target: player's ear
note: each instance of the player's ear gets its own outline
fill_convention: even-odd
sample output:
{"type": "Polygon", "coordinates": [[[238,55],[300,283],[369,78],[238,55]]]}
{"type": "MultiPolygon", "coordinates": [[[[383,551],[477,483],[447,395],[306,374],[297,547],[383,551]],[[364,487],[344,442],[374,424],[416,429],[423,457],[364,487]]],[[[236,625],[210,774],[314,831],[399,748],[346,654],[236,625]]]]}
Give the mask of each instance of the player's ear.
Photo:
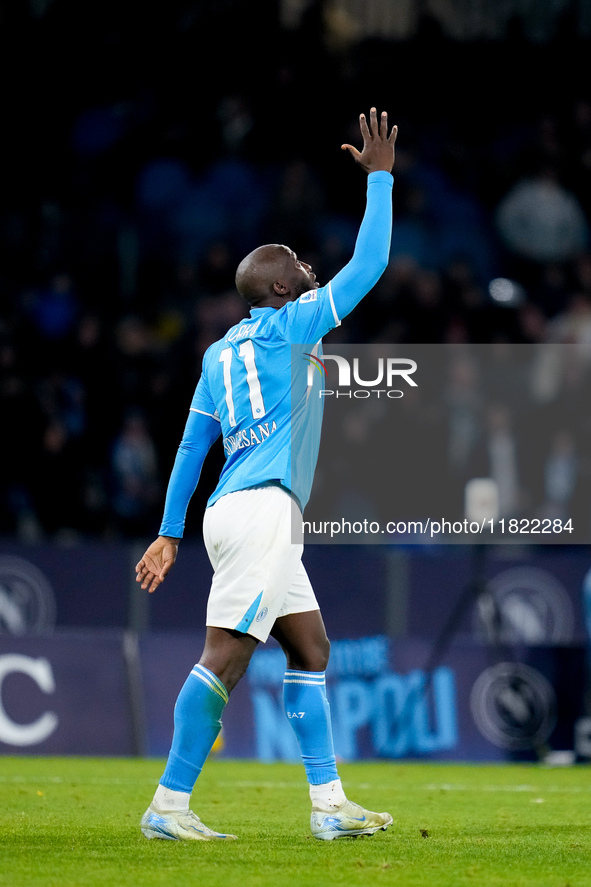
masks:
{"type": "Polygon", "coordinates": [[[288,292],[288,288],[284,284],[277,280],[273,285],[274,291],[279,295],[283,296],[288,292]]]}

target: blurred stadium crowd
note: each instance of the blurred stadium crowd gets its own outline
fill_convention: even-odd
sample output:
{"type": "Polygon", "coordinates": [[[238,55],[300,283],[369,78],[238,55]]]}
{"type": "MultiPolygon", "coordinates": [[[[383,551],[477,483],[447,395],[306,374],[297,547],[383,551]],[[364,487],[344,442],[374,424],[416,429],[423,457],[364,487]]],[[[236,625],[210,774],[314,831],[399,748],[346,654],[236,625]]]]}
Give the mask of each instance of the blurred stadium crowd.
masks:
{"type": "MultiPolygon", "coordinates": [[[[464,5],[425,3],[410,5],[416,14],[401,36],[401,17],[392,16],[389,34],[363,30],[363,4],[330,2],[263,2],[174,0],[149,7],[130,0],[34,0],[2,3],[0,37],[5,101],[0,219],[0,405],[3,427],[0,533],[24,540],[150,536],[157,531],[165,487],[206,347],[247,313],[233,286],[237,261],[261,242],[285,242],[312,264],[320,282],[326,282],[351,254],[364,203],[364,178],[339,148],[343,141],[358,142],[357,114],[375,104],[399,124],[391,265],[374,292],[327,342],[448,343],[591,343],[591,94],[587,72],[591,37],[578,3],[554,3],[550,26],[536,30],[526,18],[506,16],[513,4],[485,5],[497,31],[465,34],[450,26],[462,21],[464,5]]],[[[201,510],[223,462],[218,449],[209,456],[188,532],[199,533],[201,510]]],[[[591,476],[588,452],[578,451],[578,471],[591,476]]],[[[410,6],[383,2],[386,11],[410,6]]]]}

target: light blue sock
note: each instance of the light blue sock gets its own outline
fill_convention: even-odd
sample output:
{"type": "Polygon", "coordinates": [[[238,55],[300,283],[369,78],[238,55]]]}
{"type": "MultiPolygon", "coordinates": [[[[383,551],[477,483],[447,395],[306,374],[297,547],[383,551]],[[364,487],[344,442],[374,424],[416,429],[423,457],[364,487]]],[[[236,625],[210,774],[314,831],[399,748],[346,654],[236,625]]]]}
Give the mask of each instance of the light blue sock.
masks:
{"type": "Polygon", "coordinates": [[[173,740],[165,771],[159,784],[173,790],[191,793],[208,755],[221,729],[221,716],[228,699],[228,694],[222,682],[210,671],[198,663],[189,675],[178,696],[174,712],[174,731],[173,740]]]}
{"type": "Polygon", "coordinates": [[[325,784],[338,778],[333,742],[329,703],[326,696],[325,672],[307,672],[288,669],[285,673],[284,682],[284,705],[287,716],[295,732],[300,748],[308,782],[313,785],[325,784]]]}

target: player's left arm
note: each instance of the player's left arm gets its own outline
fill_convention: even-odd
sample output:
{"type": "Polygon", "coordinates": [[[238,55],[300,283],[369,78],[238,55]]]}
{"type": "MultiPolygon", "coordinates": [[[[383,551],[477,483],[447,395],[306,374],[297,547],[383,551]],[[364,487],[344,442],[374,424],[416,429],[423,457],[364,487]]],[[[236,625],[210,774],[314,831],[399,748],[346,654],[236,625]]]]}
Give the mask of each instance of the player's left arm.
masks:
{"type": "Polygon", "coordinates": [[[334,309],[340,323],[375,285],[388,266],[391,240],[392,222],[392,175],[386,171],[375,171],[368,176],[366,210],[358,234],[352,259],[335,276],[329,284],[334,309]]]}
{"type": "Polygon", "coordinates": [[[388,265],[392,230],[392,194],[395,147],[398,130],[394,125],[389,134],[387,113],[382,113],[379,122],[376,108],[371,108],[369,127],[364,114],[360,118],[360,127],[363,140],[362,152],[351,145],[343,145],[360,167],[368,174],[366,206],[351,260],[325,287],[302,296],[287,308],[286,321],[290,327],[291,341],[318,341],[330,330],[340,325],[342,319],[348,315],[377,282],[388,265]]]}
{"type": "Polygon", "coordinates": [[[306,342],[316,342],[341,323],[378,281],[388,265],[392,225],[392,175],[385,171],[376,171],[368,177],[366,210],[359,230],[353,255],[347,265],[325,286],[305,294],[286,306],[284,323],[286,338],[291,341],[306,342]]]}
{"type": "Polygon", "coordinates": [[[395,147],[398,131],[395,125],[388,134],[388,115],[383,111],[379,119],[376,108],[371,108],[369,126],[364,114],[360,115],[360,128],[363,142],[362,151],[347,143],[341,146],[368,175],[366,210],[361,224],[352,258],[330,283],[331,295],[339,320],[346,316],[373,287],[388,266],[392,226],[392,206],[391,191],[393,182],[392,173],[395,161],[395,147]]]}
{"type": "Polygon", "coordinates": [[[197,410],[192,407],[185,428],[182,440],[177,453],[167,490],[163,518],[158,537],[148,548],[136,566],[136,581],[141,583],[141,587],[152,592],[160,585],[172,567],[177,557],[179,543],[183,535],[187,509],[191,498],[197,486],[205,458],[210,448],[221,432],[220,422],[213,416],[197,410]]]}

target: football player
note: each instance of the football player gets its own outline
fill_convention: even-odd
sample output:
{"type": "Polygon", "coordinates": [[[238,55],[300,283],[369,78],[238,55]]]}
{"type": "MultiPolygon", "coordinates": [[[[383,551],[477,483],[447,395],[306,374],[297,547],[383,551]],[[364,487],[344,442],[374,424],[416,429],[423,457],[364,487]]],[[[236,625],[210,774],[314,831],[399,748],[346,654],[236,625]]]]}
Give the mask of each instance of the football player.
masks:
{"type": "Polygon", "coordinates": [[[360,115],[362,151],[348,144],[342,146],[368,175],[366,207],[351,260],[330,282],[320,287],[312,269],[285,245],[267,244],[256,249],[242,260],[236,272],[236,289],[250,306],[250,315],[208,349],[169,483],[160,533],[136,566],[137,581],[151,593],[162,583],[176,559],[187,510],[209,448],[221,434],[227,459],[204,515],[204,540],[214,571],[207,609],[205,647],[180,692],[175,707],[173,740],[165,770],[151,804],[140,822],[145,837],[182,840],[225,840],[236,837],[207,828],[188,807],[194,785],[221,728],[222,713],[231,692],[245,672],[257,644],[274,636],[285,652],[284,704],[300,746],[312,803],[311,828],[314,837],[326,840],[377,832],[393,823],[390,813],[372,813],[347,799],[337,772],[325,680],[330,646],[316,597],[302,563],[302,544],[292,541],[292,525],[301,527],[302,511],[309,497],[319,446],[322,399],[313,395],[305,355],[321,355],[321,342],[375,285],[388,264],[392,224],[392,186],[397,126],[389,131],[387,114],[371,109],[369,120],[360,115]]]}

